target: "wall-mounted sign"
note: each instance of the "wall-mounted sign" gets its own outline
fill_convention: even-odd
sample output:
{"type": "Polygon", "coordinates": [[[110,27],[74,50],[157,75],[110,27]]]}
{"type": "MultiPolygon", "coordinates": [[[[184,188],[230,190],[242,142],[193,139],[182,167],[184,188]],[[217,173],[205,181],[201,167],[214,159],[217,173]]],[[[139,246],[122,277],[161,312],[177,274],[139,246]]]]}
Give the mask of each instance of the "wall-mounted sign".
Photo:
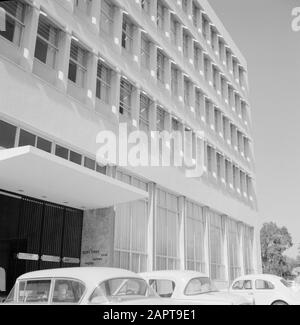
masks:
{"type": "Polygon", "coordinates": [[[80,260],[79,258],[75,258],[65,257],[62,259],[63,263],[70,264],[80,264],[80,260]]]}
{"type": "Polygon", "coordinates": [[[58,256],[42,255],[41,258],[41,260],[45,262],[49,262],[60,263],[61,259],[59,256],[58,256]]]}
{"type": "Polygon", "coordinates": [[[35,254],[23,253],[18,253],[17,255],[17,259],[22,260],[37,261],[39,260],[39,255],[35,254]]]}

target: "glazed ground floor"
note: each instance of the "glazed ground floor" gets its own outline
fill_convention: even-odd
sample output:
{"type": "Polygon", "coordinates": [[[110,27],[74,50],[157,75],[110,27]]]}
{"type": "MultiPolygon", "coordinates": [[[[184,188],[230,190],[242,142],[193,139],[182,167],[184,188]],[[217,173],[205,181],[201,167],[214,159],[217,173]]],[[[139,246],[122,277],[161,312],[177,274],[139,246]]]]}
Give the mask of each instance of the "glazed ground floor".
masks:
{"type": "MultiPolygon", "coordinates": [[[[156,191],[155,206],[151,207],[154,202],[147,199],[121,204],[115,207],[85,211],[2,191],[0,195],[0,266],[5,272],[5,282],[2,278],[2,291],[9,290],[18,276],[26,272],[40,269],[79,266],[112,266],[124,268],[139,272],[150,270],[173,269],[182,269],[197,270],[208,274],[223,287],[230,281],[241,274],[255,272],[254,229],[244,224],[218,214],[191,201],[150,185],[150,191],[156,191]],[[151,215],[151,208],[156,210],[155,221],[151,215]]],[[[132,181],[136,181],[132,176],[132,181]]]]}

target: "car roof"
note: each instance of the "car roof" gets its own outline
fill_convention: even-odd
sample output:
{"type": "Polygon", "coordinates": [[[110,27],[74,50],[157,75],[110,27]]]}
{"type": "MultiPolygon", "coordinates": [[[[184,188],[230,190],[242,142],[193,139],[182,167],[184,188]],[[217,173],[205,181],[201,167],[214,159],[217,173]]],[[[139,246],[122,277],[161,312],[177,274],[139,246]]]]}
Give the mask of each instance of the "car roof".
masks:
{"type": "Polygon", "coordinates": [[[266,280],[278,280],[282,279],[281,277],[271,274],[253,274],[249,275],[245,275],[240,277],[236,279],[235,280],[234,282],[242,280],[253,280],[257,279],[266,280]]]}
{"type": "Polygon", "coordinates": [[[79,267],[75,268],[64,268],[44,270],[36,271],[24,274],[19,277],[18,280],[32,279],[53,278],[67,278],[76,279],[90,285],[97,285],[101,282],[114,278],[122,278],[126,277],[135,278],[140,278],[140,276],[135,273],[126,270],[115,268],[93,267],[79,267]]]}
{"type": "Polygon", "coordinates": [[[165,270],[163,271],[155,271],[142,273],[138,274],[143,277],[148,279],[152,277],[157,278],[161,277],[164,278],[171,278],[185,281],[189,281],[191,279],[198,277],[208,277],[206,274],[195,271],[174,270],[165,270]]]}

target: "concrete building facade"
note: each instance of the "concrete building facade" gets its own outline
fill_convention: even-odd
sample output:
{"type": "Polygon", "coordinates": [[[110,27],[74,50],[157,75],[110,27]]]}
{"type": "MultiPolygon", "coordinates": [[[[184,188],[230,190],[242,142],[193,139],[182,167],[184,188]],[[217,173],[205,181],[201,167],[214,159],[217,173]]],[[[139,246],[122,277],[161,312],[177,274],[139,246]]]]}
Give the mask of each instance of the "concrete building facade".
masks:
{"type": "Polygon", "coordinates": [[[246,61],[206,0],[21,0],[0,3],[6,15],[6,31],[0,31],[0,177],[1,181],[0,228],[1,267],[14,278],[22,272],[34,269],[73,265],[117,266],[138,272],[163,269],[183,269],[198,270],[209,275],[223,288],[238,275],[260,271],[259,219],[255,189],[255,167],[246,61]],[[99,131],[108,130],[118,133],[120,122],[126,122],[130,131],[141,129],[149,134],[153,131],[189,130],[193,133],[191,146],[195,147],[198,130],[204,131],[204,176],[188,179],[181,167],[155,168],[103,165],[96,162],[97,143],[96,138],[99,131]],[[30,244],[34,236],[38,236],[35,244],[30,244]],[[57,233],[52,238],[48,233],[57,233]]]}

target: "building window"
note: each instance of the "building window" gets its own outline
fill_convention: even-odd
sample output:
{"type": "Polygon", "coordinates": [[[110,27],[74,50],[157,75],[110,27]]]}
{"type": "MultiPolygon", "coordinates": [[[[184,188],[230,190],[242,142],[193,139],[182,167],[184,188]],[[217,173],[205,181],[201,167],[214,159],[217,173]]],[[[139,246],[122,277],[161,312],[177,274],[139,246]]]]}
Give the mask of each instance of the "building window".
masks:
{"type": "Polygon", "coordinates": [[[151,0],[141,0],[141,7],[144,12],[148,14],[150,14],[151,4],[151,0]]]}
{"type": "Polygon", "coordinates": [[[133,49],[133,40],[134,26],[128,18],[124,15],[122,29],[122,47],[131,53],[133,49]]]}
{"type": "Polygon", "coordinates": [[[13,43],[17,46],[20,46],[21,42],[22,34],[24,28],[25,4],[20,1],[5,1],[0,3],[0,7],[4,9],[6,13],[6,20],[5,31],[0,31],[0,35],[6,39],[13,43]]]}
{"type": "Polygon", "coordinates": [[[157,26],[160,30],[164,30],[165,22],[165,8],[161,2],[159,1],[158,0],[157,7],[157,26]]]}
{"type": "Polygon", "coordinates": [[[85,84],[85,80],[87,71],[87,60],[88,52],[80,46],[73,40],[72,40],[71,44],[71,48],[69,66],[69,72],[68,76],[69,80],[73,82],[79,86],[79,87],[84,88],[85,84]]]}
{"type": "Polygon", "coordinates": [[[106,0],[103,0],[101,4],[101,8],[100,27],[101,31],[107,34],[107,35],[111,35],[113,32],[113,26],[114,20],[113,22],[114,14],[114,8],[113,4],[106,0]]]}
{"type": "Polygon", "coordinates": [[[15,145],[16,132],[17,128],[14,126],[8,123],[1,120],[0,121],[0,147],[8,149],[9,148],[13,148],[15,145]]]}
{"type": "Polygon", "coordinates": [[[35,58],[54,69],[56,65],[56,61],[58,50],[58,44],[59,30],[48,21],[47,18],[41,15],[39,19],[38,29],[37,36],[35,51],[35,58]]]}
{"type": "MultiPolygon", "coordinates": [[[[147,252],[148,224],[148,201],[146,200],[141,200],[131,203],[121,204],[116,206],[115,228],[114,267],[127,269],[136,272],[143,272],[147,271],[147,262],[148,256],[147,252]]],[[[148,191],[148,184],[136,178],[130,176],[118,171],[117,174],[117,179],[145,191],[148,191]]]]}
{"type": "Polygon", "coordinates": [[[97,75],[96,88],[96,97],[108,104],[110,103],[111,85],[111,69],[104,65],[102,62],[98,61],[97,75]]]}
{"type": "Polygon", "coordinates": [[[228,222],[228,246],[229,268],[229,277],[230,281],[233,281],[241,275],[241,270],[239,256],[239,240],[238,223],[233,220],[229,219],[228,222]]]}
{"type": "Polygon", "coordinates": [[[171,71],[171,90],[173,94],[173,95],[178,96],[179,86],[179,70],[173,65],[172,64],[171,71]]]}
{"type": "Polygon", "coordinates": [[[206,40],[208,39],[208,35],[207,31],[209,23],[207,19],[203,14],[202,16],[202,33],[203,35],[206,40]]]}
{"type": "Polygon", "coordinates": [[[178,24],[179,24],[175,18],[174,19],[174,15],[171,15],[171,24],[170,29],[171,39],[171,43],[175,45],[178,45],[178,24]]]}
{"type": "Polygon", "coordinates": [[[158,51],[157,54],[157,80],[164,84],[165,81],[165,57],[161,51],[158,51]]]}
{"type": "Polygon", "coordinates": [[[204,236],[205,222],[202,207],[198,205],[188,201],[187,204],[187,233],[186,237],[187,239],[186,243],[187,261],[186,260],[188,270],[197,271],[205,274],[205,265],[204,242],[204,236]]]}
{"type": "Polygon", "coordinates": [[[179,210],[178,197],[159,189],[157,191],[158,204],[157,202],[156,239],[156,270],[175,270],[179,268],[179,210]]]}
{"type": "Polygon", "coordinates": [[[218,90],[219,73],[219,72],[214,66],[213,68],[213,86],[216,91],[218,90]]]}
{"type": "Polygon", "coordinates": [[[209,173],[212,173],[214,168],[214,156],[215,152],[213,148],[211,146],[207,146],[207,169],[209,173]]]}
{"type": "Polygon", "coordinates": [[[216,156],[217,172],[217,177],[220,181],[222,178],[222,166],[223,158],[221,154],[222,153],[218,153],[217,151],[216,156]]]}
{"type": "Polygon", "coordinates": [[[141,94],[140,97],[140,122],[139,120],[140,125],[140,129],[146,132],[149,132],[149,124],[150,126],[149,117],[151,105],[151,101],[150,98],[143,94],[141,94]]]}
{"type": "Polygon", "coordinates": [[[124,116],[127,119],[131,119],[131,111],[132,99],[133,87],[128,81],[123,78],[121,79],[120,92],[120,103],[119,110],[120,114],[124,116]]]}
{"type": "Polygon", "coordinates": [[[231,165],[230,160],[229,162],[226,158],[225,163],[225,181],[227,185],[230,185],[231,183],[231,165]]]}
{"type": "Polygon", "coordinates": [[[205,121],[207,125],[210,125],[211,123],[211,104],[209,100],[207,98],[205,101],[205,121]]]}
{"type": "Polygon", "coordinates": [[[223,248],[223,232],[222,217],[215,213],[211,212],[210,215],[210,271],[210,275],[212,280],[224,280],[224,276],[225,276],[224,272],[225,268],[224,265],[223,248]]]}
{"type": "Polygon", "coordinates": [[[157,110],[157,116],[156,127],[157,131],[162,132],[165,130],[165,120],[166,114],[165,110],[161,109],[163,108],[158,107],[157,110]]]}
{"type": "Polygon", "coordinates": [[[141,42],[141,64],[145,69],[149,70],[150,68],[150,51],[151,43],[146,37],[142,35],[141,42]]]}
{"type": "Polygon", "coordinates": [[[195,106],[196,114],[198,119],[201,119],[202,104],[202,99],[203,93],[202,95],[201,91],[196,89],[195,94],[195,104],[196,108],[195,106]]]}
{"type": "Polygon", "coordinates": [[[31,146],[35,147],[36,143],[36,136],[33,134],[22,129],[20,130],[19,143],[19,147],[26,146],[31,146]]]}
{"type": "Polygon", "coordinates": [[[88,15],[90,15],[91,12],[91,8],[92,0],[75,0],[75,5],[77,9],[84,13],[88,15]]]}
{"type": "Polygon", "coordinates": [[[194,51],[194,62],[195,68],[199,70],[202,69],[203,66],[202,61],[202,49],[197,46],[195,46],[194,51]]]}

